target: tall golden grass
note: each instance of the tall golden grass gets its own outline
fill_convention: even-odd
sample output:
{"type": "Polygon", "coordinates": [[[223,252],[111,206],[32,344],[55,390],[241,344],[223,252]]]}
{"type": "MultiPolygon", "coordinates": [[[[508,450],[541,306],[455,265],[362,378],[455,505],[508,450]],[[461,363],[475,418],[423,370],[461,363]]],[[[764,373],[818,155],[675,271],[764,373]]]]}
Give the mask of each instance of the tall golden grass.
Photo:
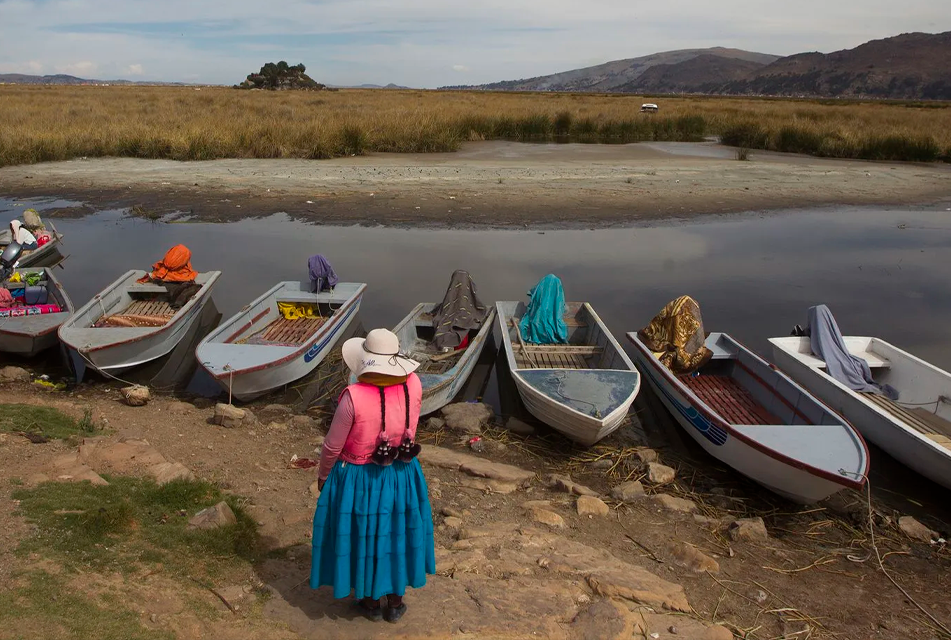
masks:
{"type": "Polygon", "coordinates": [[[734,146],[803,152],[826,156],[930,161],[951,158],[951,104],[858,103],[699,97],[651,99],[660,102],[660,114],[639,114],[643,96],[615,95],[353,90],[310,92],[242,91],[226,88],[112,86],[47,87],[0,85],[0,166],[95,156],[117,156],[195,160],[219,158],[325,158],[369,152],[431,152],[456,150],[463,141],[493,139],[536,141],[559,140],[608,143],[653,140],[692,141],[718,135],[734,146]]]}

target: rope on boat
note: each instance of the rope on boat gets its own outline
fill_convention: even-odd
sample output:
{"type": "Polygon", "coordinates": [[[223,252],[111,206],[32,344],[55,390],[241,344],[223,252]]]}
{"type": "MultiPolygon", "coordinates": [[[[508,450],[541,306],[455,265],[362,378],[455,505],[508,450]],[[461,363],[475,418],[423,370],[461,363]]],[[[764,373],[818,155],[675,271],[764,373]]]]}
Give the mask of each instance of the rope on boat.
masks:
{"type": "MultiPolygon", "coordinates": [[[[914,599],[911,594],[895,580],[884,566],[883,559],[875,538],[874,521],[871,492],[871,484],[868,477],[864,474],[859,474],[840,469],[839,473],[843,475],[851,475],[865,480],[866,487],[870,540],[871,545],[874,552],[880,569],[889,580],[908,600],[946,635],[951,638],[951,630],[914,599]]],[[[871,551],[865,559],[852,556],[847,556],[850,561],[861,563],[867,561],[871,556],[871,551]]]]}

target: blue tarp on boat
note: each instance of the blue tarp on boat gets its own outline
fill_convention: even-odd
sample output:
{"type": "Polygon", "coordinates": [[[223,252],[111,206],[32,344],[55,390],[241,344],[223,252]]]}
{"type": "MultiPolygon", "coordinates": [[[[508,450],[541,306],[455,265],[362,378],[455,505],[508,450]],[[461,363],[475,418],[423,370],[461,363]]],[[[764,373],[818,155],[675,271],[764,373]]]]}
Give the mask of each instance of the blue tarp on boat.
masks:
{"type": "Polygon", "coordinates": [[[531,298],[527,310],[520,323],[520,329],[523,340],[528,343],[545,345],[552,344],[568,344],[568,329],[563,317],[566,311],[564,292],[561,281],[555,275],[549,274],[542,278],[539,282],[529,293],[531,298]]]}

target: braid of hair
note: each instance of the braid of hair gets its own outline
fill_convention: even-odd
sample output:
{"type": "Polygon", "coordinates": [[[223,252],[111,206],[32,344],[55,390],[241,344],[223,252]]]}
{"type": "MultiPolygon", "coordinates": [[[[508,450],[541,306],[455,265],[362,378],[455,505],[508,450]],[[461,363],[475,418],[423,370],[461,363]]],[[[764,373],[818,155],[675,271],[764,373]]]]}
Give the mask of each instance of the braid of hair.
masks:
{"type": "Polygon", "coordinates": [[[410,424],[410,400],[407,383],[406,385],[405,381],[402,386],[404,391],[404,395],[406,406],[406,416],[405,431],[408,435],[410,424]]]}
{"type": "Polygon", "coordinates": [[[378,387],[380,395],[381,403],[381,435],[386,441],[385,434],[386,425],[385,422],[385,393],[383,387],[378,387]]]}

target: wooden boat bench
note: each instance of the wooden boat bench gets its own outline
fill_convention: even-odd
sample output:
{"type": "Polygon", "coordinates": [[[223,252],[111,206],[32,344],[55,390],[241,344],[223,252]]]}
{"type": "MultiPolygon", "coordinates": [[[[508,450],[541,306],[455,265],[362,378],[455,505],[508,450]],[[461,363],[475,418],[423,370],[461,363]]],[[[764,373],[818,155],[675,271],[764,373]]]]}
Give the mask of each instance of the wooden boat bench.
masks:
{"type": "Polygon", "coordinates": [[[129,286],[127,290],[130,294],[140,293],[144,294],[167,293],[167,290],[165,286],[152,283],[136,283],[129,286]]]}
{"type": "MultiPolygon", "coordinates": [[[[888,369],[892,366],[889,361],[873,353],[865,351],[851,353],[851,355],[864,359],[868,364],[871,369],[881,368],[882,369],[888,369]]],[[[799,352],[798,356],[804,363],[813,368],[826,369],[826,363],[822,360],[816,357],[811,353],[799,352]]]]}

